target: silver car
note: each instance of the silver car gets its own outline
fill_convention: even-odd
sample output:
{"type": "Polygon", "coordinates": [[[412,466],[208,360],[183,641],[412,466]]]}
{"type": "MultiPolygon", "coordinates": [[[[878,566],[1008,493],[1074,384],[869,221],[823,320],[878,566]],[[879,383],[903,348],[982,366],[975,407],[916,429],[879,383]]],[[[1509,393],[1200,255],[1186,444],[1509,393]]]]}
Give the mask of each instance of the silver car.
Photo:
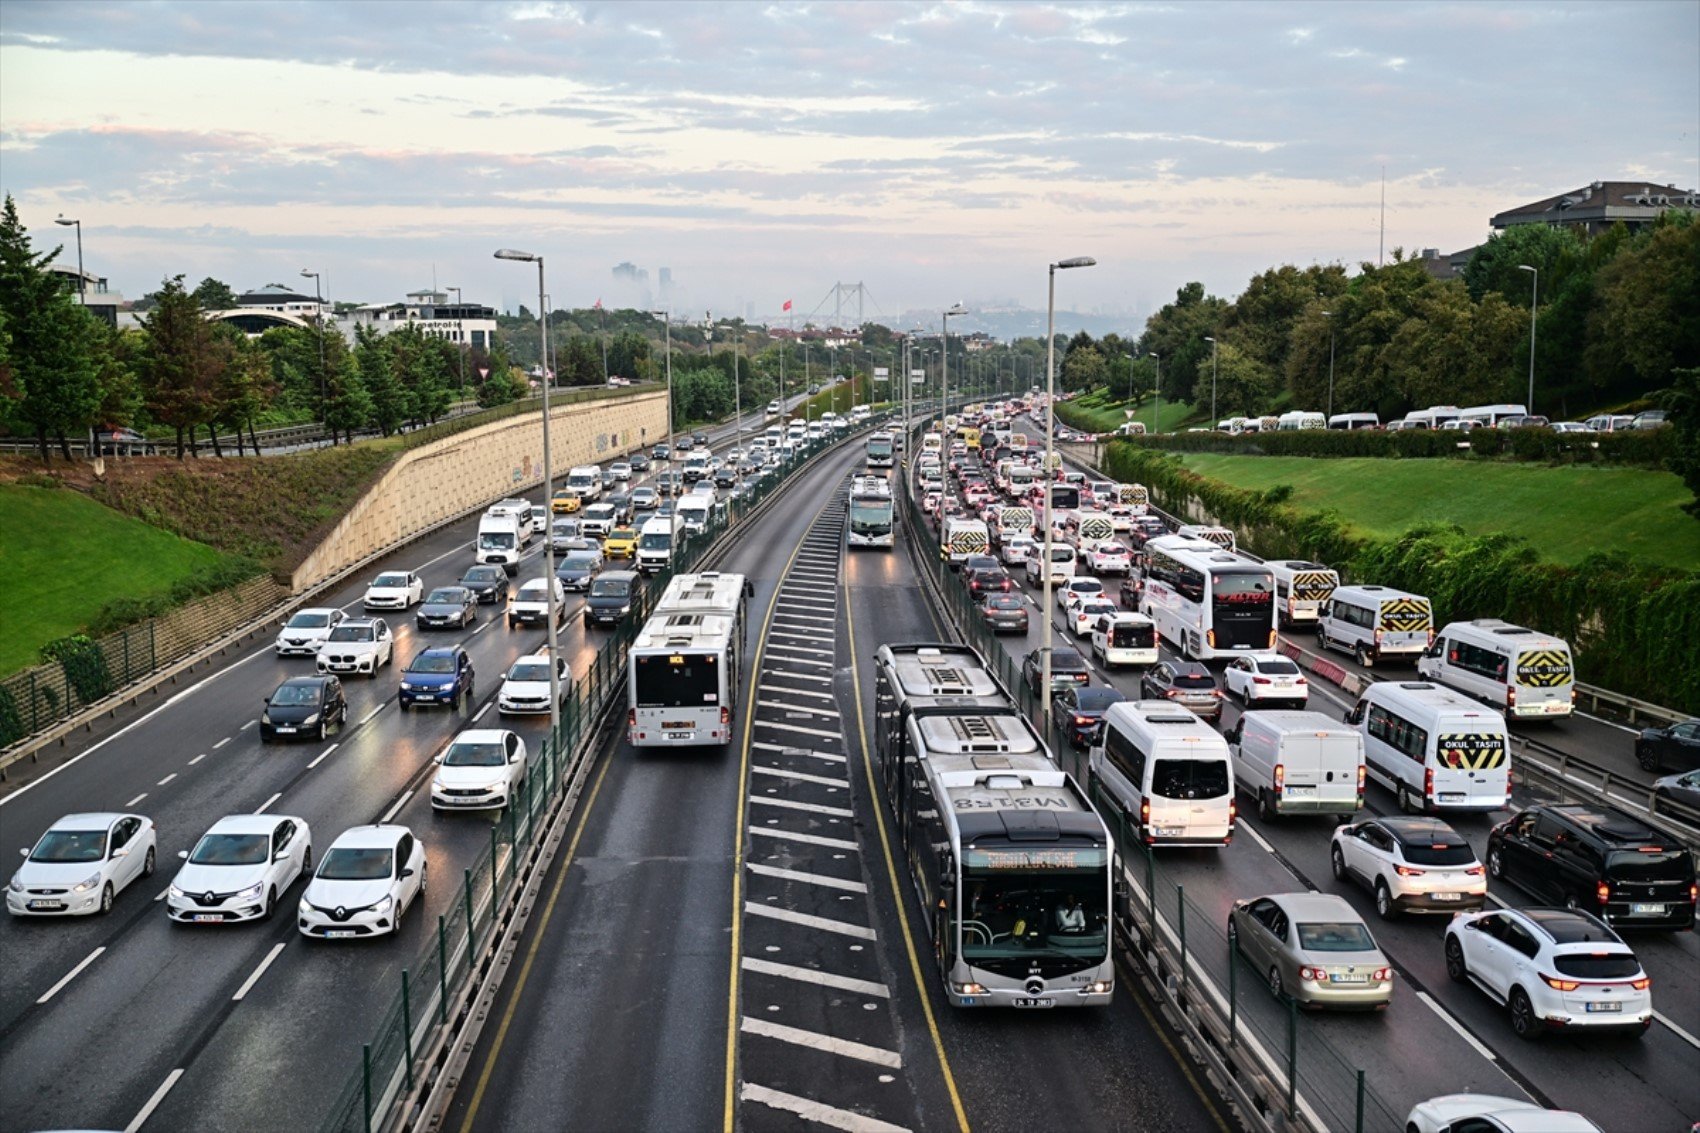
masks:
{"type": "Polygon", "coordinates": [[[1306,892],[1236,900],[1226,929],[1230,948],[1263,975],[1273,995],[1293,997],[1301,1006],[1385,1009],[1392,998],[1394,972],[1365,923],[1347,901],[1338,895],[1306,892]]]}

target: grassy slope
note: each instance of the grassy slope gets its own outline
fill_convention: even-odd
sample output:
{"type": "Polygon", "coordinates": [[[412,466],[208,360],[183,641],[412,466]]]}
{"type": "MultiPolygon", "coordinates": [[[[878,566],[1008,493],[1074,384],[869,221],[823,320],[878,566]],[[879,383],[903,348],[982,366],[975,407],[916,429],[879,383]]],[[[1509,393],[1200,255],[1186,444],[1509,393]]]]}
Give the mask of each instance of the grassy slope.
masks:
{"type": "MultiPolygon", "coordinates": [[[[1151,429],[1153,408],[1148,392],[1142,399],[1124,400],[1112,396],[1107,389],[1100,387],[1069,402],[1058,402],[1057,417],[1071,427],[1097,433],[1112,431],[1127,421],[1125,410],[1134,409],[1136,419],[1151,429]]],[[[1160,432],[1174,432],[1195,416],[1194,409],[1190,404],[1164,401],[1159,409],[1160,432]]]]}
{"type": "Polygon", "coordinates": [[[146,596],[167,591],[174,582],[218,562],[223,556],[214,548],[179,537],[113,511],[72,490],[0,484],[0,530],[6,533],[0,547],[0,590],[6,594],[5,632],[0,634],[0,673],[8,673],[36,662],[38,645],[79,630],[97,608],[113,598],[146,596]],[[41,563],[52,563],[51,570],[36,569],[41,563]]]}
{"type": "Polygon", "coordinates": [[[1675,475],[1623,468],[1422,460],[1330,459],[1186,454],[1183,458],[1189,470],[1237,486],[1262,490],[1285,483],[1294,487],[1293,503],[1304,509],[1335,509],[1361,532],[1390,537],[1425,521],[1453,523],[1472,533],[1503,531],[1528,538],[1545,558],[1572,565],[1594,551],[1619,549],[1644,560],[1683,569],[1700,569],[1700,522],[1679,510],[1690,495],[1675,475]]]}

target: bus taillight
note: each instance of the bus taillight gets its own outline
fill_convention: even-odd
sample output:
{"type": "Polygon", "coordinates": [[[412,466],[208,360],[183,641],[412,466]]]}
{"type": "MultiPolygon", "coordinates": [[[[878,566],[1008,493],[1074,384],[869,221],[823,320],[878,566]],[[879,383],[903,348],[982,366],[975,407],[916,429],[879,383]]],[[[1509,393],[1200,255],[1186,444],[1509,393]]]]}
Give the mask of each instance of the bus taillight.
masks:
{"type": "Polygon", "coordinates": [[[729,707],[724,706],[720,708],[720,722],[724,725],[729,725],[731,721],[731,712],[729,707]]]}
{"type": "Polygon", "coordinates": [[[628,708],[627,719],[629,728],[635,728],[636,722],[636,715],[635,708],[628,708]]]}

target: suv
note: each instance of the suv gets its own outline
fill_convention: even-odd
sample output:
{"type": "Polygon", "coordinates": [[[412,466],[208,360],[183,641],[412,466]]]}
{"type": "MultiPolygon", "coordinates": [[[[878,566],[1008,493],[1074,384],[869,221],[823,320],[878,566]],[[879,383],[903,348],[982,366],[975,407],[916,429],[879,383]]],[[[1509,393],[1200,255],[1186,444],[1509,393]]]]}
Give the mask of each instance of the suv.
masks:
{"type": "Polygon", "coordinates": [[[474,696],[474,669],[469,655],[462,646],[456,646],[427,648],[416,655],[401,675],[398,705],[401,710],[420,704],[443,704],[458,710],[466,705],[474,696]]]}
{"type": "Polygon", "coordinates": [[[1493,828],[1488,837],[1487,866],[1493,879],[1512,882],[1538,898],[1597,915],[1607,922],[1629,928],[1689,929],[1695,924],[1696,876],[1692,854],[1678,842],[1617,809],[1586,804],[1532,806],[1493,828]]]}
{"type": "Polygon", "coordinates": [[[629,612],[641,585],[640,577],[634,570],[604,571],[596,577],[591,585],[584,609],[584,620],[586,625],[616,626],[629,612]]]}
{"type": "Polygon", "coordinates": [[[1358,881],[1373,891],[1376,911],[1385,920],[1404,912],[1427,911],[1450,913],[1483,908],[1487,895],[1487,880],[1469,842],[1444,822],[1433,817],[1389,816],[1337,827],[1332,837],[1331,864],[1336,881],[1358,881]]]}
{"type": "Polygon", "coordinates": [[[375,678],[377,669],[392,662],[394,640],[383,618],[345,618],[329,635],[320,647],[316,657],[316,668],[319,673],[358,673],[375,678]]]}
{"type": "Polygon", "coordinates": [[[1142,699],[1167,699],[1189,709],[1204,718],[1219,719],[1222,712],[1222,693],[1209,669],[1200,663],[1176,660],[1160,662],[1141,676],[1140,695],[1142,699]]]}
{"type": "Polygon", "coordinates": [[[1644,770],[1657,771],[1664,767],[1667,757],[1674,757],[1678,765],[1700,766],[1700,719],[1693,719],[1662,727],[1642,729],[1635,742],[1635,752],[1638,763],[1644,770]]]}

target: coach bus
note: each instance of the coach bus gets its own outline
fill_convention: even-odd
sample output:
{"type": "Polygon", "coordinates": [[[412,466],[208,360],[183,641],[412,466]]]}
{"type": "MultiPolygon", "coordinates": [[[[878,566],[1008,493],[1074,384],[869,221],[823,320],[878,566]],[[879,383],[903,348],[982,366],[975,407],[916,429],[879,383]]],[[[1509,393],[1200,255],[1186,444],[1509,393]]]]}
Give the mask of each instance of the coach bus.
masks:
{"type": "Polygon", "coordinates": [[[635,747],[721,746],[731,742],[740,687],[747,598],[753,589],[742,574],[711,572],[675,576],[669,584],[628,652],[628,742],[635,747]]]}
{"type": "Polygon", "coordinates": [[[1190,659],[1205,660],[1227,657],[1240,653],[1273,649],[1276,643],[1275,577],[1269,566],[1202,539],[1166,535],[1146,542],[1145,589],[1140,603],[1161,634],[1190,659]]]}

